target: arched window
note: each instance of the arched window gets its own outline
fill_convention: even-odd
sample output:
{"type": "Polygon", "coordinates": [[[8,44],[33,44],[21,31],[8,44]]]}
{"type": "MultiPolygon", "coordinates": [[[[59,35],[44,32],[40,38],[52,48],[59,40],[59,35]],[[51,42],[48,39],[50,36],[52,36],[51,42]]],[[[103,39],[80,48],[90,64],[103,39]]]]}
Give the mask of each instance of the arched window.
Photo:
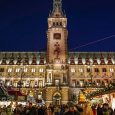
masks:
{"type": "Polygon", "coordinates": [[[62,26],[62,22],[60,22],[60,26],[62,26]]]}
{"type": "Polygon", "coordinates": [[[8,68],[8,73],[11,73],[12,72],[12,68],[8,68]]]}
{"type": "Polygon", "coordinates": [[[45,69],[41,68],[39,70],[40,73],[44,72],[44,70],[45,69]]]}
{"type": "Polygon", "coordinates": [[[38,81],[38,86],[41,87],[43,87],[43,81],[41,80],[38,81]]]}
{"type": "Polygon", "coordinates": [[[55,26],[55,22],[53,22],[53,26],[55,26]]]}
{"type": "Polygon", "coordinates": [[[31,72],[34,73],[36,72],[36,69],[34,68],[32,68],[31,72]]]}
{"type": "Polygon", "coordinates": [[[59,25],[57,21],[56,24],[57,27],[59,25]]]}

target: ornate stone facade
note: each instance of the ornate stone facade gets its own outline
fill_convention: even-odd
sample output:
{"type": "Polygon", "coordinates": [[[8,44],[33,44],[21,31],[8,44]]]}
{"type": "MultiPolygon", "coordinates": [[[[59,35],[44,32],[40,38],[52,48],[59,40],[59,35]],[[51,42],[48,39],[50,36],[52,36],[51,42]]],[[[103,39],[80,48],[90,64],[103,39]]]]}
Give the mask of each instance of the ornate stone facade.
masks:
{"type": "Polygon", "coordinates": [[[0,52],[0,83],[5,85],[6,88],[17,89],[21,88],[21,92],[22,92],[27,95],[30,95],[34,97],[39,99],[43,99],[46,103],[47,105],[51,103],[57,104],[66,103],[72,100],[72,96],[74,95],[78,96],[81,89],[88,88],[92,87],[95,91],[95,88],[102,88],[106,86],[110,83],[115,82],[115,52],[68,52],[67,47],[67,38],[68,34],[67,25],[67,19],[65,15],[62,10],[62,4],[61,0],[54,0],[53,5],[53,10],[48,19],[47,43],[47,52],[12,52],[0,52]]]}

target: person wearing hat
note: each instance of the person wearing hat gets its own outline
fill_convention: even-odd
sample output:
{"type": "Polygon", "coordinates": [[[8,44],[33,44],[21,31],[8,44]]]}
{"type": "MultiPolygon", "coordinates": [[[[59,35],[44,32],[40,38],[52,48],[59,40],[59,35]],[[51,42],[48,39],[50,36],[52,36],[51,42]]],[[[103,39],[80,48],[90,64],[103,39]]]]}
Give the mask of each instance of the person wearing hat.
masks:
{"type": "Polygon", "coordinates": [[[69,110],[68,111],[63,114],[65,115],[80,115],[79,111],[77,109],[74,105],[70,105],[69,108],[69,110]]]}

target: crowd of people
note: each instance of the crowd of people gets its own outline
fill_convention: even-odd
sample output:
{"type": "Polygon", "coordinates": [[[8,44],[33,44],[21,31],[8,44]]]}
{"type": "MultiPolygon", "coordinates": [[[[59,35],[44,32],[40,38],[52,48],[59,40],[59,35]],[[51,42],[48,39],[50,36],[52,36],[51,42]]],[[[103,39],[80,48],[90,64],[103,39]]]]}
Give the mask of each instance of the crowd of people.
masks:
{"type": "Polygon", "coordinates": [[[40,106],[32,105],[32,103],[29,103],[29,105],[24,106],[20,104],[15,107],[15,109],[12,109],[11,105],[7,106],[8,107],[4,106],[3,108],[0,108],[0,115],[115,115],[115,111],[110,108],[109,105],[110,104],[104,103],[103,105],[101,104],[95,104],[91,106],[91,104],[90,103],[82,104],[82,106],[80,105],[69,104],[65,105],[53,105],[51,104],[47,107],[46,105],[40,106]]]}

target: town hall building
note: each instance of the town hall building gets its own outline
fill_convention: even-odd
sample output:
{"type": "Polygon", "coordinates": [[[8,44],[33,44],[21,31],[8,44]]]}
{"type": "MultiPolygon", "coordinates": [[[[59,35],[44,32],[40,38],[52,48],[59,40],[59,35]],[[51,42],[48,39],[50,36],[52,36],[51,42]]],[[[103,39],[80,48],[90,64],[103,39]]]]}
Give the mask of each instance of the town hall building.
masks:
{"type": "MultiPolygon", "coordinates": [[[[24,94],[37,99],[41,99],[44,100],[47,105],[51,103],[56,104],[64,104],[70,101],[74,101],[73,100],[74,95],[77,99],[78,98],[80,91],[85,88],[91,88],[93,89],[98,88],[102,88],[106,86],[110,83],[115,82],[115,52],[69,52],[67,41],[68,41],[67,18],[62,9],[62,0],[53,0],[53,9],[48,18],[47,41],[47,51],[45,52],[0,52],[0,83],[5,85],[6,88],[12,90],[19,90],[24,94]]],[[[87,93],[91,91],[87,90],[87,93]]],[[[29,100],[29,98],[26,99],[29,100]]]]}

